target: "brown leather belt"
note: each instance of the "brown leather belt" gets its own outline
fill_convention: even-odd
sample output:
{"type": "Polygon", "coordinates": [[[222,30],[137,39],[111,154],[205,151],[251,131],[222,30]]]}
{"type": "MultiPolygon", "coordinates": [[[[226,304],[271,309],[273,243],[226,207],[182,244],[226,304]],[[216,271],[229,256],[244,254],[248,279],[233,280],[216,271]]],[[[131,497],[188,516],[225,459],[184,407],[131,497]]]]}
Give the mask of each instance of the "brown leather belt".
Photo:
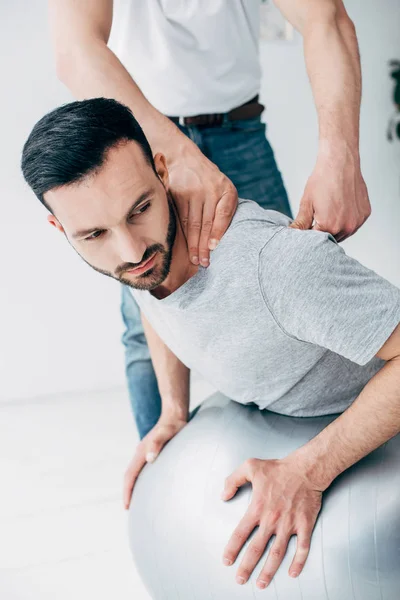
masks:
{"type": "Polygon", "coordinates": [[[258,95],[247,102],[240,106],[233,109],[227,113],[204,114],[186,117],[179,117],[169,116],[168,118],[170,119],[176,124],[187,126],[189,125],[200,126],[205,126],[210,127],[222,125],[226,114],[226,118],[230,121],[254,118],[261,115],[265,107],[258,100],[259,96],[258,95]]]}

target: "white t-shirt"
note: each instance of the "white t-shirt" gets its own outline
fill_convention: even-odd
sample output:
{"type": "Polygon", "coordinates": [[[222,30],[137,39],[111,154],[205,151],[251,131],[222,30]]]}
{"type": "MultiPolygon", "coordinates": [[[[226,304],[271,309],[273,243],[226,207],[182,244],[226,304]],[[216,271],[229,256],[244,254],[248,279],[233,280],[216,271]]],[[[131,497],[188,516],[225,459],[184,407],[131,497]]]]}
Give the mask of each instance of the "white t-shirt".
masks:
{"type": "Polygon", "coordinates": [[[259,22],[260,0],[124,0],[119,18],[117,39],[114,50],[151,104],[168,116],[189,116],[206,113],[225,112],[244,103],[259,93],[261,74],[259,59],[259,22]]]}

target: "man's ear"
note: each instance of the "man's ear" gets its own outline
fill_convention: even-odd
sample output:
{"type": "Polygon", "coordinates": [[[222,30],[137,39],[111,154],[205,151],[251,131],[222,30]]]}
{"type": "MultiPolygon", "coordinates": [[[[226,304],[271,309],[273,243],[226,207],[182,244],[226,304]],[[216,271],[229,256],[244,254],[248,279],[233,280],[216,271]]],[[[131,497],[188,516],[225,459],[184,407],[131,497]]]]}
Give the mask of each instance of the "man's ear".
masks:
{"type": "Polygon", "coordinates": [[[47,217],[48,222],[61,232],[64,233],[64,230],[62,226],[58,220],[54,215],[50,214],[47,217]]]}
{"type": "Polygon", "coordinates": [[[155,166],[157,173],[161,180],[165,188],[168,190],[169,186],[169,176],[166,159],[165,155],[161,153],[157,153],[154,157],[155,166]]]}

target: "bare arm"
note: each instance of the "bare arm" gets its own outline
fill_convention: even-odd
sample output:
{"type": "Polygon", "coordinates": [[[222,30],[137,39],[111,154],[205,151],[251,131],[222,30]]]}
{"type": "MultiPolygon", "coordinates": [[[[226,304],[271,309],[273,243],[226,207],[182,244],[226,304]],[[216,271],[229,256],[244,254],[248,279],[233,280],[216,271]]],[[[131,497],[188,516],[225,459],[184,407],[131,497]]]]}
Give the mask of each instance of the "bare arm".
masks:
{"type": "Polygon", "coordinates": [[[49,0],[51,31],[56,60],[56,68],[58,77],[69,89],[77,99],[86,99],[96,97],[114,98],[129,106],[144,130],[154,152],[160,151],[166,153],[168,140],[174,139],[178,145],[185,144],[187,139],[173,123],[150,104],[128,72],[116,56],[107,45],[111,30],[113,15],[113,0],[49,0]]]}
{"type": "Polygon", "coordinates": [[[300,575],[308,556],[312,533],[322,502],[322,494],[338,475],[400,432],[400,324],[376,355],[387,361],[383,368],[370,380],[353,404],[318,435],[309,442],[283,459],[277,460],[249,459],[237,468],[225,481],[223,499],[228,500],[235,495],[239,487],[248,482],[252,483],[253,492],[250,505],[224,550],[225,564],[231,564],[235,561],[242,546],[257,524],[259,529],[247,548],[237,571],[242,583],[248,579],[269,540],[272,532],[276,532],[276,537],[264,565],[258,575],[257,585],[262,588],[270,583],[285,556],[290,537],[295,533],[297,537],[296,551],[288,572],[293,577],[300,575]]]}
{"type": "Polygon", "coordinates": [[[163,342],[142,313],[141,316],[146,337],[149,347],[156,375],[162,402],[162,411],[163,415],[169,418],[175,418],[188,421],[189,399],[190,371],[173,353],[163,342]]]}
{"type": "Polygon", "coordinates": [[[209,252],[209,240],[214,239],[219,241],[229,224],[237,206],[237,192],[232,183],[202,153],[172,122],[149,103],[129,73],[107,45],[111,29],[113,13],[113,0],[49,0],[49,17],[58,77],[69,89],[77,99],[87,99],[95,97],[115,98],[130,108],[143,129],[154,153],[161,152],[167,157],[171,188],[188,241],[190,256],[195,265],[204,258],[203,266],[208,266],[209,252]]]}
{"type": "Polygon", "coordinates": [[[123,499],[124,507],[128,509],[136,480],[147,462],[153,462],[168,442],[186,426],[189,414],[189,370],[173,353],[163,342],[142,313],[141,316],[156,374],[162,402],[162,410],[160,418],[156,424],[139,443],[125,473],[123,491],[123,499]]]}
{"type": "Polygon", "coordinates": [[[277,5],[297,30],[301,32],[304,40],[304,56],[317,110],[321,140],[331,144],[345,140],[354,155],[358,156],[360,102],[361,98],[361,72],[357,39],[354,25],[348,16],[341,1],[327,0],[274,0],[277,5]]]}
{"type": "Polygon", "coordinates": [[[319,130],[319,146],[316,167],[308,182],[294,227],[311,228],[313,217],[317,222],[315,228],[331,232],[339,242],[353,234],[365,221],[371,213],[366,187],[361,174],[359,150],[359,123],[361,92],[361,71],[357,38],[355,28],[345,9],[342,0],[275,0],[276,5],[303,37],[305,62],[311,85],[318,116],[319,130]]]}
{"type": "Polygon", "coordinates": [[[304,446],[287,457],[291,461],[298,461],[301,470],[319,490],[325,490],[338,475],[400,432],[400,324],[376,355],[387,362],[383,367],[368,383],[351,406],[319,434],[304,446]]]}

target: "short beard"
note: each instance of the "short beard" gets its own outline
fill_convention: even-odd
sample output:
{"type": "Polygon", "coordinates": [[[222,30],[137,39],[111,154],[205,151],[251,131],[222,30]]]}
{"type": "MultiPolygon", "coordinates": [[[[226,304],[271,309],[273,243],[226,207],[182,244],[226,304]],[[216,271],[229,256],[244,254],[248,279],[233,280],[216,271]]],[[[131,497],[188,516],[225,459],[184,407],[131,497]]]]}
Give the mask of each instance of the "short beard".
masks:
{"type": "MultiPolygon", "coordinates": [[[[155,274],[155,267],[151,268],[135,278],[134,282],[119,275],[119,280],[124,284],[134,289],[151,291],[161,285],[165,280],[169,274],[172,260],[173,246],[175,241],[177,229],[177,218],[175,212],[173,201],[169,193],[167,191],[169,212],[169,220],[165,245],[159,244],[155,244],[147,248],[142,259],[142,263],[149,259],[157,251],[162,259],[162,263],[155,274]]],[[[126,267],[124,271],[128,270],[126,267]]]]}
{"type": "Polygon", "coordinates": [[[174,203],[170,193],[166,191],[169,211],[169,220],[165,244],[153,244],[146,249],[142,258],[141,263],[143,263],[147,260],[157,251],[162,259],[162,264],[157,269],[153,267],[136,277],[134,282],[124,277],[123,273],[138,266],[137,264],[129,263],[125,263],[122,268],[117,268],[115,276],[109,272],[96,267],[89,263],[81,256],[86,263],[96,271],[102,274],[117,280],[126,285],[134,289],[148,291],[153,290],[162,284],[169,274],[172,260],[173,248],[177,231],[177,218],[174,203]]]}

